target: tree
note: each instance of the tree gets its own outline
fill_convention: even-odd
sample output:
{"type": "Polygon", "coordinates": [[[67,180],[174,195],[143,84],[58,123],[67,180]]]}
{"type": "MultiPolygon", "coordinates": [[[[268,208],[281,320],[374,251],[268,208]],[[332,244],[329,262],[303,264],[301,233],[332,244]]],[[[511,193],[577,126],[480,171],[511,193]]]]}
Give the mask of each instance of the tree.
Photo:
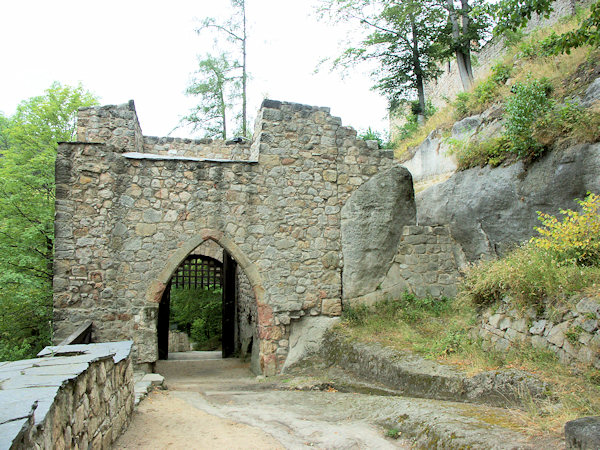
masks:
{"type": "Polygon", "coordinates": [[[199,34],[208,29],[213,29],[224,35],[228,41],[238,47],[239,55],[230,66],[241,69],[241,95],[242,99],[241,116],[241,134],[246,138],[248,134],[247,119],[247,83],[248,79],[247,64],[247,44],[248,38],[245,0],[231,0],[231,4],[236,12],[224,23],[220,24],[213,18],[206,18],[201,25],[196,31],[199,34]]]}
{"type": "Polygon", "coordinates": [[[426,110],[424,83],[437,77],[441,72],[437,64],[441,56],[441,48],[437,43],[444,26],[444,11],[439,5],[427,0],[408,0],[403,2],[384,0],[375,1],[365,0],[324,0],[319,12],[336,21],[357,21],[369,34],[355,47],[350,47],[338,58],[334,61],[334,66],[346,67],[361,62],[375,60],[379,66],[371,73],[376,82],[373,88],[383,93],[389,100],[391,109],[395,109],[403,99],[407,99],[407,93],[416,92],[419,103],[419,115],[423,116],[426,110]]]}
{"type": "Polygon", "coordinates": [[[219,136],[223,139],[227,139],[227,111],[232,107],[231,98],[239,88],[239,77],[230,75],[237,67],[230,62],[226,55],[222,54],[218,57],[208,56],[199,62],[199,68],[195,77],[191,82],[186,91],[186,95],[200,96],[199,104],[186,116],[182,120],[193,125],[193,130],[203,129],[208,137],[214,137],[219,136]]]}
{"type": "Polygon", "coordinates": [[[474,0],[471,5],[468,0],[460,0],[460,4],[454,0],[441,0],[447,12],[447,31],[443,33],[439,43],[445,47],[447,56],[453,55],[456,60],[463,90],[468,91],[473,87],[474,79],[471,54],[474,43],[479,43],[489,37],[494,16],[494,7],[479,0],[474,0]]]}
{"type": "Polygon", "coordinates": [[[53,83],[43,96],[34,97],[19,104],[16,113],[11,117],[0,116],[0,228],[0,359],[21,357],[30,355],[48,342],[50,331],[49,323],[52,305],[52,261],[54,238],[54,164],[58,142],[72,140],[75,135],[75,119],[78,108],[98,103],[96,98],[80,86],[71,87],[53,83]]]}

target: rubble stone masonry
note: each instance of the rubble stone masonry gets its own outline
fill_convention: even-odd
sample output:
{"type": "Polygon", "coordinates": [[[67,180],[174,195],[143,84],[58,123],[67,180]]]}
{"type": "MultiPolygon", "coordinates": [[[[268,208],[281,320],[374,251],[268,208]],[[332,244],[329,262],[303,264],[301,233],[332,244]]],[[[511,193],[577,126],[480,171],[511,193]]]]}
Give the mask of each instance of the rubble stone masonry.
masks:
{"type": "Polygon", "coordinates": [[[287,357],[290,322],[303,316],[340,315],[342,307],[342,258],[340,234],[340,209],[354,191],[380,170],[394,165],[391,152],[379,150],[376,143],[356,139],[356,132],[324,108],[265,100],[258,114],[253,142],[247,143],[143,137],[133,104],[87,108],[79,111],[78,142],[60,144],[56,164],[56,238],[54,276],[54,326],[57,341],[86,319],[94,321],[94,342],[133,339],[136,364],[153,363],[157,358],[156,326],[158,305],[170,277],[187,255],[206,240],[212,240],[229,252],[248,279],[255,296],[259,343],[254,343],[261,372],[269,375],[278,371],[287,357]]]}

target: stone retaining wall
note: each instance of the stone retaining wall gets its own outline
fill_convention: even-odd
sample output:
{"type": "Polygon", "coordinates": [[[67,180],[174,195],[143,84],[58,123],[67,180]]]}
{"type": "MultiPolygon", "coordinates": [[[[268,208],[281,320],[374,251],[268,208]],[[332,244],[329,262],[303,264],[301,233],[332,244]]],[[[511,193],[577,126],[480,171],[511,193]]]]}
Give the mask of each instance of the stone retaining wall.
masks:
{"type": "Polygon", "coordinates": [[[40,354],[40,358],[12,362],[0,363],[0,379],[2,386],[0,393],[0,440],[3,448],[20,449],[40,448],[109,449],[118,436],[127,428],[134,406],[134,389],[132,363],[130,353],[132,342],[47,347],[40,354]]]}
{"type": "Polygon", "coordinates": [[[549,349],[558,355],[560,361],[566,364],[582,364],[600,369],[600,300],[585,297],[579,300],[573,309],[558,311],[550,305],[546,307],[544,312],[538,313],[533,310],[522,313],[508,308],[505,302],[495,309],[489,309],[483,313],[477,334],[497,350],[504,352],[513,345],[521,343],[528,343],[537,348],[549,349]]]}

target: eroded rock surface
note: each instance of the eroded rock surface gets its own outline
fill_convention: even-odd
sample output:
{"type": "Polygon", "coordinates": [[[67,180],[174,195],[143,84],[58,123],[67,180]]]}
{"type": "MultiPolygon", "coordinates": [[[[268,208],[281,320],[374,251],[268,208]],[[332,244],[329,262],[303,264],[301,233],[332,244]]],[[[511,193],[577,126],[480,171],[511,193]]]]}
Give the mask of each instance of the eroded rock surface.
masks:
{"type": "Polygon", "coordinates": [[[534,233],[534,227],[539,226],[536,210],[556,215],[560,209],[573,209],[577,207],[576,198],[585,198],[587,191],[600,192],[600,144],[584,144],[551,152],[533,164],[527,167],[521,162],[505,167],[492,167],[474,168],[456,173],[447,181],[429,188],[416,196],[418,223],[422,225],[450,224],[452,237],[461,245],[468,260],[473,261],[485,255],[504,254],[510,247],[528,240],[534,233]]]}

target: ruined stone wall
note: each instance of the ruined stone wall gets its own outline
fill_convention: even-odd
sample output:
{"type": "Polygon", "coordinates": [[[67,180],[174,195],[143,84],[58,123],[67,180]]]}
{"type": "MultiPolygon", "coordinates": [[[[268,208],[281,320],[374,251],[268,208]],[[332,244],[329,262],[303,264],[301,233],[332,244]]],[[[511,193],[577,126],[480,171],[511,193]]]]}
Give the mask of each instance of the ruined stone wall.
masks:
{"type": "Polygon", "coordinates": [[[308,314],[333,316],[341,314],[341,272],[340,209],[352,193],[383,167],[393,165],[391,152],[382,151],[356,137],[355,130],[341,125],[341,119],[331,116],[328,109],[266,100],[258,115],[249,161],[196,159],[167,155],[144,153],[143,142],[133,104],[83,109],[78,128],[78,142],[60,144],[57,157],[56,242],[54,275],[54,327],[57,341],[86,319],[94,321],[94,340],[134,339],[136,363],[151,363],[157,360],[156,319],[159,301],[174,270],[192,250],[209,238],[230,252],[251,283],[257,305],[260,370],[268,374],[277,372],[286,359],[290,321],[308,314]]]}
{"type": "Polygon", "coordinates": [[[251,148],[249,142],[240,142],[205,139],[196,140],[164,137],[144,137],[143,152],[147,153],[166,156],[174,156],[200,158],[215,159],[240,160],[249,160],[251,155],[251,148]]]}
{"type": "Polygon", "coordinates": [[[376,289],[369,293],[355,298],[347,299],[351,303],[360,302],[370,304],[388,298],[398,297],[405,292],[410,292],[419,297],[431,296],[437,298],[444,296],[452,298],[456,296],[460,273],[460,269],[465,263],[465,259],[461,249],[452,238],[448,226],[425,226],[407,225],[402,228],[400,240],[394,257],[385,276],[379,283],[376,289]]]}
{"type": "Polygon", "coordinates": [[[576,302],[575,307],[560,311],[549,303],[540,311],[533,310],[521,312],[507,308],[507,303],[503,303],[498,307],[484,311],[479,326],[478,336],[491,345],[498,351],[505,352],[513,345],[528,343],[537,348],[546,349],[556,353],[562,363],[567,364],[593,366],[600,370],[600,302],[591,298],[585,297],[576,302]]]}

